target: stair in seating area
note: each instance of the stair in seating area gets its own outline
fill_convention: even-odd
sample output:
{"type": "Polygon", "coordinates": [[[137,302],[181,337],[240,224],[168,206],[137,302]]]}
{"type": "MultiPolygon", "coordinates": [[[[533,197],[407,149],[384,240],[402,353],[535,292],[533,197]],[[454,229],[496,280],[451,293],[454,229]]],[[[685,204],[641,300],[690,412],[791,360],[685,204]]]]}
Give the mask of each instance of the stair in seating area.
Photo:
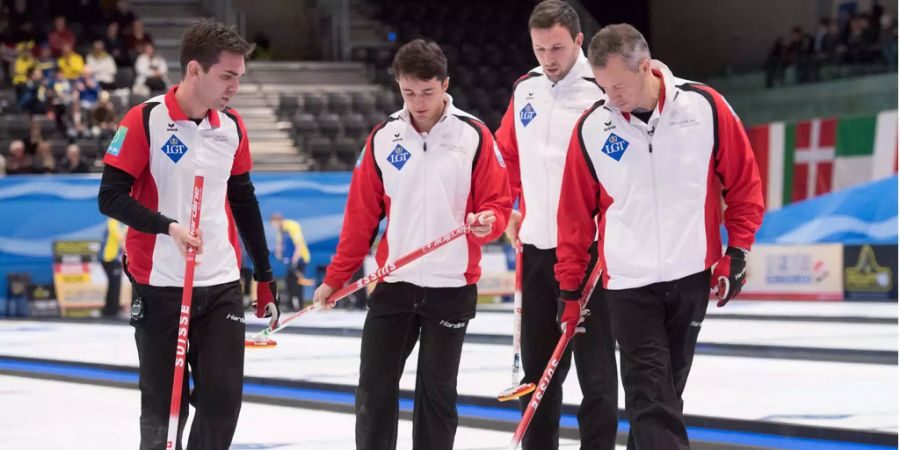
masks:
{"type": "MultiPolygon", "coordinates": [[[[377,92],[380,88],[369,81],[364,64],[353,62],[306,62],[248,61],[246,75],[242,78],[240,90],[230,103],[242,116],[248,133],[255,171],[309,171],[315,166],[308,150],[297,147],[292,122],[280,121],[276,112],[280,94],[300,94],[308,92],[328,93],[333,92],[350,93],[364,91],[377,92]]],[[[146,31],[154,38],[157,52],[164,56],[169,65],[170,82],[177,83],[180,77],[179,51],[180,39],[187,27],[208,15],[200,0],[131,0],[132,9],[144,21],[146,31]]]]}

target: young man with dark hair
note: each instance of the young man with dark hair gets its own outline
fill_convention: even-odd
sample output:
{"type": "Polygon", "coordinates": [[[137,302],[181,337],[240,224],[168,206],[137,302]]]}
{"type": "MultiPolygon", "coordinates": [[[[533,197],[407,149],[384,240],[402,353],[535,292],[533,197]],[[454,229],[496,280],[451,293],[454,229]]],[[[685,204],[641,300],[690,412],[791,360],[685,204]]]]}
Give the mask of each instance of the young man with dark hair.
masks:
{"type": "Polygon", "coordinates": [[[318,287],[313,298],[318,307],[330,307],[325,299],[348,281],[361,265],[379,229],[379,221],[387,216],[387,226],[375,256],[380,267],[466,223],[472,227],[466,238],[453,241],[394,272],[377,285],[368,300],[369,309],[363,329],[359,383],[356,392],[356,444],[358,450],[390,450],[397,447],[399,384],[405,362],[415,345],[420,343],[413,415],[413,450],[451,450],[458,422],[456,381],[467,322],[475,316],[476,283],[480,276],[480,246],[498,237],[506,227],[511,207],[504,165],[490,132],[481,121],[455,107],[446,91],[449,83],[446,58],[437,43],[416,39],[398,49],[392,67],[404,101],[404,108],[374,128],[366,142],[352,178],[341,237],[323,284],[318,287]]]}
{"type": "Polygon", "coordinates": [[[578,288],[591,256],[586,250],[598,233],[600,237],[599,255],[606,269],[602,279],[614,332],[619,345],[626,411],[631,425],[627,449],[673,450],[690,448],[683,416],[683,393],[707,307],[711,285],[719,288],[720,307],[739,293],[745,280],[745,253],[749,251],[764,214],[761,183],[756,163],[741,121],[719,93],[707,86],[675,77],[663,63],[652,59],[644,37],[633,26],[622,24],[603,27],[591,41],[588,58],[598,84],[605,89],[608,100],[596,102],[578,121],[572,133],[563,176],[559,211],[556,275],[565,307],[561,321],[573,327],[578,319],[578,288]],[[720,232],[723,198],[725,203],[724,220],[729,246],[723,256],[720,232]]]}
{"type": "Polygon", "coordinates": [[[226,105],[239,89],[239,80],[245,71],[245,59],[254,47],[221,23],[201,22],[190,27],[183,36],[181,54],[183,81],[166,93],[133,108],[124,116],[104,158],[105,166],[99,194],[99,211],[129,226],[126,240],[124,266],[133,284],[131,316],[139,358],[141,402],[141,449],[163,449],[166,441],[185,263],[184,256],[189,245],[197,249],[187,360],[195,387],[188,393],[189,382],[184,380],[177,445],[181,449],[181,434],[188,415],[188,397],[196,409],[187,446],[192,449],[226,449],[231,443],[241,406],[245,333],[242,296],[239,282],[240,254],[238,230],[254,263],[258,288],[257,317],[270,317],[270,324],[277,324],[278,300],[266,245],[263,223],[249,173],[252,166],[247,131],[238,113],[226,105]],[[194,175],[201,171],[205,177],[199,229],[193,236],[188,231],[194,175]]]}
{"type": "MultiPolygon", "coordinates": [[[[514,210],[506,233],[512,242],[519,240],[523,249],[523,268],[521,342],[524,382],[538,383],[560,337],[557,321],[559,286],[554,277],[553,267],[556,262],[557,229],[556,218],[564,165],[572,128],[583,111],[604,96],[594,79],[581,47],[583,39],[577,13],[569,4],[558,0],[540,2],[532,12],[529,25],[534,54],[540,65],[521,77],[515,84],[509,106],[496,133],[498,145],[508,166],[512,199],[519,198],[521,214],[514,210]]],[[[563,356],[522,443],[524,450],[558,449],[563,383],[569,370],[573,352],[579,381],[583,396],[578,412],[578,422],[582,449],[610,449],[614,448],[617,429],[617,399],[618,389],[614,341],[602,292],[598,286],[588,303],[589,314],[583,325],[586,333],[575,336],[572,347],[563,356]]],[[[531,395],[520,398],[523,412],[531,399],[531,395]]],[[[592,255],[596,254],[596,243],[590,244],[592,255]]]]}

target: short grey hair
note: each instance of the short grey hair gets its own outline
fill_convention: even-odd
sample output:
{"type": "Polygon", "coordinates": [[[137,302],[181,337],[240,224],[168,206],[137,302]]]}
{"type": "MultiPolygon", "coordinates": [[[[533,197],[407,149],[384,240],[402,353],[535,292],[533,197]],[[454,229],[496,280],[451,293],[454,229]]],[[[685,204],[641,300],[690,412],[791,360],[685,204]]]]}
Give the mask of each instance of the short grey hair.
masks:
{"type": "Polygon", "coordinates": [[[624,59],[629,69],[634,71],[638,70],[639,65],[642,60],[651,58],[648,45],[643,35],[630,24],[618,24],[608,25],[599,30],[592,38],[588,50],[588,60],[592,66],[602,68],[606,66],[611,55],[618,55],[624,59]]]}

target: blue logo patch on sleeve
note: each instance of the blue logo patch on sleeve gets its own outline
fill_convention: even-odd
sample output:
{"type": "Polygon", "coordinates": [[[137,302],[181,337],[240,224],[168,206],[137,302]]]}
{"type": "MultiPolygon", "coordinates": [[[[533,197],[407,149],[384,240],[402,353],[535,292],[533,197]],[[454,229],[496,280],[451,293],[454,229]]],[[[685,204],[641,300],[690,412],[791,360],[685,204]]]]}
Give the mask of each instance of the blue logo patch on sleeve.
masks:
{"type": "Polygon", "coordinates": [[[630,143],[612,132],[603,146],[603,153],[617,161],[620,161],[630,143]]]}
{"type": "Polygon", "coordinates": [[[171,159],[175,164],[188,152],[188,148],[177,136],[173,134],[166,142],[161,149],[163,153],[171,159]]]}
{"type": "Polygon", "coordinates": [[[519,117],[523,127],[527,127],[527,126],[536,116],[536,112],[529,102],[519,113],[519,117]]]}
{"type": "Polygon", "coordinates": [[[106,154],[114,156],[118,156],[120,152],[126,136],[128,131],[128,128],[124,126],[119,126],[114,136],[107,149],[106,154]]]}
{"type": "Polygon", "coordinates": [[[389,154],[387,158],[388,162],[395,166],[398,170],[402,169],[409,159],[411,155],[405,148],[398,144],[393,151],[389,154]]]}

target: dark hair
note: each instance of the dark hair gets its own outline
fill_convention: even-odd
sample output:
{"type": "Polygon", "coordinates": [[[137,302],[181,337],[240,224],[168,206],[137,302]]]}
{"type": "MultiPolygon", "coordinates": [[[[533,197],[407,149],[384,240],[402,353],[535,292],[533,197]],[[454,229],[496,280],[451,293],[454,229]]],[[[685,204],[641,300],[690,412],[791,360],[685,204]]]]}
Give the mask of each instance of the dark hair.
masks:
{"type": "Polygon", "coordinates": [[[181,43],[180,61],[182,69],[182,74],[186,73],[188,63],[193,60],[197,61],[206,73],[211,66],[217,63],[221,52],[225,51],[242,55],[247,58],[255,48],[255,44],[249,43],[232,28],[220,23],[209,21],[201,21],[190,26],[183,35],[181,43]]]}
{"type": "Polygon", "coordinates": [[[569,31],[574,40],[581,31],[578,14],[573,7],[564,1],[558,0],[545,0],[536,5],[531,14],[529,21],[529,30],[534,29],[544,29],[551,28],[555,25],[561,25],[569,31]]]}
{"type": "Polygon", "coordinates": [[[650,59],[650,52],[646,40],[638,30],[629,24],[614,24],[605,26],[596,33],[591,40],[588,50],[588,59],[591,66],[602,68],[606,66],[610,55],[617,55],[624,59],[630,70],[636,71],[642,59],[650,59]]]}
{"type": "Polygon", "coordinates": [[[395,56],[391,67],[395,77],[398,79],[402,76],[408,76],[422,80],[429,80],[436,77],[439,81],[444,81],[448,75],[446,57],[438,44],[433,41],[417,38],[400,47],[395,56]]]}

